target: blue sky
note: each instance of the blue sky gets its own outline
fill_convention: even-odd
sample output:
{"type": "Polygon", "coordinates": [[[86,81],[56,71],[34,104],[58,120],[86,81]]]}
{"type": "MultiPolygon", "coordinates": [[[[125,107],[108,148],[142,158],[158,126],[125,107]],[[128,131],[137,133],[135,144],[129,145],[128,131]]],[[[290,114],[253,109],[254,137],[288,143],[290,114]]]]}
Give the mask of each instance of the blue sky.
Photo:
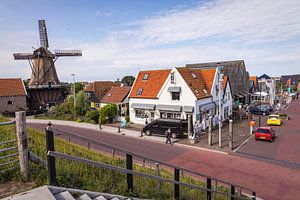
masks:
{"type": "Polygon", "coordinates": [[[126,75],[136,75],[139,70],[163,68],[170,68],[191,63],[242,59],[245,60],[247,70],[253,75],[259,75],[266,73],[272,76],[300,73],[300,0],[287,0],[283,1],[273,0],[208,0],[204,1],[154,0],[82,1],[61,0],[49,1],[39,1],[1,0],[0,5],[0,77],[14,77],[29,78],[31,73],[28,61],[14,61],[12,54],[16,52],[30,52],[39,45],[37,19],[46,19],[49,40],[50,50],[61,49],[82,49],[84,56],[77,58],[60,58],[55,65],[59,76],[62,81],[72,81],[70,74],[75,73],[77,80],[87,81],[98,80],[115,80],[126,75]]]}

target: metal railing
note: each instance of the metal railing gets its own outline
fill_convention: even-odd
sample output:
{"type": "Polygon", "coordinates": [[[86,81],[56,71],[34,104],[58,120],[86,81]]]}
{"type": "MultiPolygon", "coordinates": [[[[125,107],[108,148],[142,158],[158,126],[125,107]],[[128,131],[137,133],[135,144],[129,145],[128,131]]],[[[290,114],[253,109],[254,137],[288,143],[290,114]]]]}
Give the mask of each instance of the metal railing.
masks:
{"type": "MultiPolygon", "coordinates": [[[[15,139],[10,139],[12,140],[0,141],[0,174],[14,169],[18,167],[17,166],[12,164],[19,162],[19,160],[18,158],[14,158],[18,156],[18,152],[17,152],[13,150],[18,149],[17,144],[16,145],[17,140],[15,139]]],[[[14,121],[10,121],[8,122],[1,122],[0,125],[1,126],[11,125],[17,123],[14,121]]]]}
{"type": "Polygon", "coordinates": [[[174,184],[174,195],[175,199],[179,199],[180,193],[179,187],[183,186],[204,191],[206,191],[206,196],[208,200],[211,200],[213,196],[220,195],[230,197],[230,199],[256,199],[256,192],[247,188],[211,177],[201,173],[170,164],[138,153],[130,152],[121,148],[112,146],[92,139],[63,131],[56,128],[51,130],[46,130],[47,157],[48,175],[49,185],[56,185],[56,177],[55,158],[65,159],[84,163],[93,166],[107,169],[127,174],[127,187],[128,191],[133,191],[133,175],[135,175],[170,183],[174,184]],[[114,157],[117,151],[124,155],[125,153],[126,165],[126,169],[110,165],[103,163],[72,156],[54,151],[54,140],[53,131],[55,129],[60,131],[69,135],[68,141],[71,142],[71,136],[78,139],[78,140],[87,142],[87,148],[96,147],[103,147],[110,150],[114,157]],[[163,166],[168,169],[173,169],[174,173],[174,180],[163,178],[158,175],[151,175],[132,170],[133,162],[133,157],[135,157],[136,163],[140,164],[141,160],[144,167],[146,162],[147,161],[163,166]],[[183,176],[184,172],[193,178],[197,177],[200,181],[206,182],[206,187],[199,186],[179,181],[180,179],[180,175],[183,176]],[[227,188],[228,192],[220,191],[220,187],[227,188]]]}

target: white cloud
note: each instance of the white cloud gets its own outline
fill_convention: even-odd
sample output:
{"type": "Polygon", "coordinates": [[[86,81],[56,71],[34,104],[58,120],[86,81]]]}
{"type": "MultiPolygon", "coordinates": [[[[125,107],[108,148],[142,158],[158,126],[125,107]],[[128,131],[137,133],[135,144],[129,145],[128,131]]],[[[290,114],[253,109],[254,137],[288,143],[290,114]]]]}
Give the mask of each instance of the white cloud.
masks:
{"type": "MultiPolygon", "coordinates": [[[[170,68],[174,66],[183,66],[188,63],[241,59],[245,60],[247,69],[252,74],[270,73],[272,75],[277,75],[289,73],[300,73],[295,68],[299,64],[300,44],[294,39],[300,36],[300,0],[277,1],[273,0],[264,1],[260,0],[217,0],[199,4],[191,8],[180,6],[160,14],[154,17],[139,21],[128,22],[126,28],[122,24],[122,29],[111,33],[98,42],[92,43],[83,43],[79,41],[57,40],[50,43],[58,49],[83,49],[83,58],[63,58],[58,60],[57,65],[58,74],[62,80],[71,81],[70,73],[75,73],[78,80],[104,80],[120,78],[128,74],[135,75],[138,69],[170,68]]],[[[27,41],[17,40],[13,46],[14,52],[17,47],[21,50],[32,46],[27,41]]],[[[16,66],[16,61],[2,61],[6,58],[0,57],[0,65],[16,66]]],[[[10,49],[9,42],[13,42],[13,38],[0,39],[0,43],[5,41],[10,49]]],[[[6,48],[0,48],[0,56],[6,52],[6,48]]],[[[27,66],[26,70],[31,71],[24,61],[23,66],[27,66]]],[[[5,69],[7,74],[12,72],[5,69]]],[[[103,14],[99,11],[98,15],[103,14]]]]}

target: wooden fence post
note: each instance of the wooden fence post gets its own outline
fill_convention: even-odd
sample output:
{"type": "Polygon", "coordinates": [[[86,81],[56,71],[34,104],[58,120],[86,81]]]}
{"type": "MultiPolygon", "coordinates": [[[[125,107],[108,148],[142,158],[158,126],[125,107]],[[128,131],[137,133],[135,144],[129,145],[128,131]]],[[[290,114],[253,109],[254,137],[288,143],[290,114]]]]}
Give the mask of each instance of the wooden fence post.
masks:
{"type": "MultiPolygon", "coordinates": [[[[160,170],[159,163],[155,163],[156,170],[156,174],[159,178],[160,176],[160,170]]],[[[160,193],[161,191],[161,180],[158,180],[157,184],[157,188],[160,193]]]]}
{"type": "MultiPolygon", "coordinates": [[[[133,174],[127,173],[127,187],[129,192],[132,192],[133,190],[133,174]]],[[[131,170],[133,169],[133,164],[132,155],[128,154],[126,154],[126,169],[131,170]]]]}
{"type": "Polygon", "coordinates": [[[17,140],[19,159],[20,169],[22,177],[22,178],[24,181],[28,181],[29,177],[29,163],[28,158],[29,160],[28,153],[28,144],[27,140],[26,123],[26,115],[25,111],[15,112],[16,120],[16,130],[17,140]]]}
{"type": "Polygon", "coordinates": [[[46,140],[47,158],[47,163],[48,175],[48,179],[49,185],[56,185],[56,170],[55,161],[55,157],[48,155],[48,152],[51,151],[55,151],[54,146],[54,142],[53,131],[51,131],[51,124],[49,123],[50,124],[46,129],[46,140]]]}
{"type": "MultiPolygon", "coordinates": [[[[176,184],[175,182],[174,187],[174,195],[176,200],[179,200],[180,196],[179,184],[176,184]]],[[[174,170],[174,179],[175,181],[179,181],[180,175],[180,170],[176,168],[174,170]]]]}

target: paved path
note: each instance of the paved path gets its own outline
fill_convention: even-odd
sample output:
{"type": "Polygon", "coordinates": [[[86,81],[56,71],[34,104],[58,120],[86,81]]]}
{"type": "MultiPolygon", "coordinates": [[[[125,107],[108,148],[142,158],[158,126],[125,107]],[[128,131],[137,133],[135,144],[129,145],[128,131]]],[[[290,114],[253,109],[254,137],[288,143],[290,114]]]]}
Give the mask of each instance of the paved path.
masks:
{"type": "Polygon", "coordinates": [[[275,163],[297,168],[300,169],[300,123],[300,99],[293,101],[288,108],[286,112],[288,113],[292,120],[283,120],[283,126],[273,127],[276,131],[277,136],[272,143],[264,141],[255,141],[254,137],[253,137],[239,149],[236,152],[242,155],[264,160],[275,163]]]}
{"type": "MultiPolygon", "coordinates": [[[[265,199],[297,199],[300,195],[300,170],[289,168],[251,159],[233,155],[227,155],[211,152],[198,150],[189,148],[176,144],[172,146],[164,144],[160,141],[153,141],[125,136],[121,136],[120,134],[114,134],[108,133],[94,129],[81,128],[63,125],[54,125],[54,128],[57,128],[56,132],[59,136],[64,137],[64,132],[68,132],[75,134],[82,135],[86,137],[131,151],[135,152],[186,168],[200,172],[213,177],[247,187],[257,192],[257,195],[265,199]]],[[[28,122],[30,126],[43,130],[45,127],[44,123],[42,124],[33,124],[28,122]]],[[[72,142],[86,145],[86,141],[80,140],[76,140],[76,138],[72,138],[72,142]]],[[[102,150],[98,147],[92,146],[92,148],[102,150]]]]}

